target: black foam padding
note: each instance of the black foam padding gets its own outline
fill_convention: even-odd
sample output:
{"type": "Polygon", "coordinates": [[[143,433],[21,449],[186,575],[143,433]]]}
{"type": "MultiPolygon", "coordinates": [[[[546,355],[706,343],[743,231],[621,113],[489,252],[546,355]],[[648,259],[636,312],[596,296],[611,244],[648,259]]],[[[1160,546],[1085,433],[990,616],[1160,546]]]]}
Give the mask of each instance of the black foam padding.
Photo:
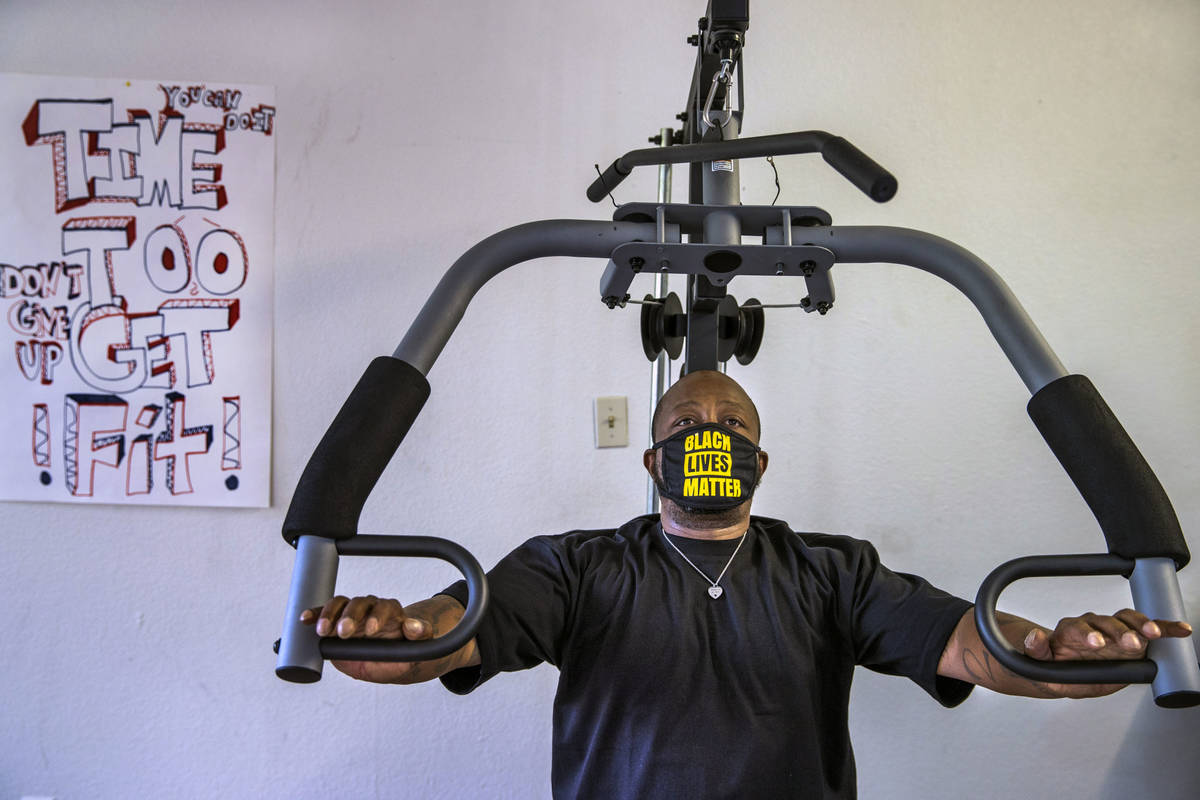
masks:
{"type": "Polygon", "coordinates": [[[1109,552],[1126,558],[1171,557],[1180,569],[1189,561],[1190,555],[1174,510],[1162,486],[1137,448],[1088,378],[1081,375],[1069,375],[1051,382],[1034,394],[1028,405],[1028,413],[1097,518],[1108,544],[1109,552]]]}
{"type": "Polygon", "coordinates": [[[355,535],[361,510],[368,496],[428,398],[430,391],[428,380],[421,372],[404,361],[383,355],[371,362],[314,451],[299,481],[283,525],[283,537],[293,545],[300,534],[313,534],[332,539],[346,539],[355,535]]]}
{"type": "Polygon", "coordinates": [[[894,196],[898,187],[897,180],[893,175],[848,141],[840,137],[831,137],[821,146],[821,154],[825,161],[857,187],[878,203],[886,202],[894,196]]]}

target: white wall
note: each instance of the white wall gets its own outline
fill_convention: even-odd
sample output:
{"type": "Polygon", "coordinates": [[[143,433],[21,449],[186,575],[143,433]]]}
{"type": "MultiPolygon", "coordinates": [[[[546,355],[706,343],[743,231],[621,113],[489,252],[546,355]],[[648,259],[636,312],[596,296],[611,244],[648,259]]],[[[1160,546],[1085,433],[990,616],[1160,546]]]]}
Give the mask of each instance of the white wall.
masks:
{"type": "MultiPolygon", "coordinates": [[[[480,238],[515,223],[544,217],[606,218],[612,207],[585,201],[593,167],[637,146],[681,109],[693,53],[685,44],[702,2],[249,3],[220,0],[174,6],[119,0],[0,5],[0,71],[264,83],[278,86],[274,506],[261,512],[3,504],[0,636],[0,797],[535,797],[548,795],[552,668],[503,677],[465,700],[432,685],[410,688],[361,685],[330,670],[318,685],[292,686],[273,677],[273,653],[293,557],[277,533],[292,489],[312,448],[368,360],[393,349],[446,265],[480,238]]],[[[929,230],[965,245],[1001,272],[1068,367],[1091,376],[1157,471],[1189,533],[1200,523],[1197,223],[1200,164],[1200,6],[1187,2],[754,2],[746,64],[747,136],[819,127],[848,137],[896,173],[902,186],[894,202],[877,207],[810,155],[778,159],[783,203],[823,205],[840,224],[889,224],[929,230]]],[[[874,540],[890,563],[969,597],[994,565],[1021,554],[1102,550],[1098,527],[1024,414],[1025,390],[966,301],[937,280],[898,266],[848,266],[837,269],[838,307],[826,318],[772,310],[759,360],[732,371],[760,402],[772,466],[755,508],[804,528],[852,533],[874,540]]],[[[463,543],[489,565],[529,534],[619,523],[643,508],[639,449],[592,450],[589,403],[597,394],[629,395],[634,442],[644,440],[648,379],[633,311],[607,311],[596,299],[601,262],[560,261],[519,266],[483,290],[430,376],[435,393],[363,514],[363,531],[442,534],[463,543]]],[[[1197,711],[1159,711],[1141,686],[1101,702],[1034,702],[978,693],[959,710],[943,711],[905,681],[861,672],[850,709],[863,797],[1194,797],[1200,778],[1197,711]]],[[[1121,580],[1014,586],[1006,607],[1048,623],[1067,613],[1114,610],[1130,602],[1121,580]]],[[[339,589],[419,598],[452,579],[448,566],[345,561],[339,589]]],[[[800,297],[799,285],[739,279],[733,294],[784,303],[800,297]]],[[[766,163],[743,163],[744,201],[769,203],[774,189],[766,163]]],[[[618,200],[654,199],[651,168],[622,185],[618,200]]],[[[1198,567],[1180,575],[1192,614],[1200,613],[1198,567]]]]}

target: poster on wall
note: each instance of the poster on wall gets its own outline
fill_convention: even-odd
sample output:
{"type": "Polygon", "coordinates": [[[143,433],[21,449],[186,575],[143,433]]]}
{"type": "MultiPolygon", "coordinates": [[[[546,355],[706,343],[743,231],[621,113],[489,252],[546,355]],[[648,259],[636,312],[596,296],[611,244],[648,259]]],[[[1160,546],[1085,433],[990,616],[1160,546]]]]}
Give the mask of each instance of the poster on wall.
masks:
{"type": "Polygon", "coordinates": [[[0,336],[0,500],[204,506],[266,506],[269,502],[273,301],[274,93],[271,87],[191,81],[146,81],[0,74],[0,305],[5,317],[0,336]]]}

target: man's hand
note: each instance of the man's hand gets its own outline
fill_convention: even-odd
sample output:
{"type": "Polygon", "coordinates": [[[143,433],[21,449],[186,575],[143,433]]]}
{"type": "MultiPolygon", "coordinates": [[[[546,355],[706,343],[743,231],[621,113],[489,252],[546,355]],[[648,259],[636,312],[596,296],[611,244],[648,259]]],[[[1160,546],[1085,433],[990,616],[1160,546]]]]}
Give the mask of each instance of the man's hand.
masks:
{"type": "MultiPolygon", "coordinates": [[[[1132,609],[1124,609],[1111,616],[1103,616],[1090,613],[1077,617],[1063,618],[1052,632],[1035,626],[1029,630],[1023,641],[1024,653],[1032,658],[1047,661],[1076,660],[1128,660],[1144,658],[1149,642],[1164,637],[1188,637],[1193,629],[1185,622],[1149,619],[1146,615],[1132,609]]],[[[1108,695],[1122,688],[1122,684],[1041,684],[1055,696],[1078,698],[1108,695]]]]}
{"type": "MultiPolygon", "coordinates": [[[[335,596],[322,607],[304,610],[299,621],[315,626],[317,635],[322,637],[424,640],[445,634],[457,624],[465,609],[450,596],[440,595],[414,604],[406,610],[397,600],[370,596],[350,598],[335,596]]],[[[411,684],[430,680],[458,668],[479,663],[474,640],[448,656],[430,661],[408,662],[331,661],[334,667],[353,678],[370,682],[411,684]]]]}
{"type": "MultiPolygon", "coordinates": [[[[1047,661],[1080,660],[1127,660],[1144,658],[1149,641],[1163,637],[1186,637],[1192,633],[1191,626],[1184,622],[1153,620],[1132,609],[1125,609],[1112,616],[1090,614],[1062,619],[1052,632],[1022,618],[998,611],[996,618],[1002,632],[1012,645],[1032,658],[1047,661]]],[[[1105,696],[1124,687],[1119,684],[1064,684],[1033,681],[1016,675],[998,663],[981,642],[974,620],[974,609],[963,615],[947,643],[939,662],[938,674],[969,682],[1006,694],[1050,698],[1068,697],[1076,698],[1105,696]]]]}

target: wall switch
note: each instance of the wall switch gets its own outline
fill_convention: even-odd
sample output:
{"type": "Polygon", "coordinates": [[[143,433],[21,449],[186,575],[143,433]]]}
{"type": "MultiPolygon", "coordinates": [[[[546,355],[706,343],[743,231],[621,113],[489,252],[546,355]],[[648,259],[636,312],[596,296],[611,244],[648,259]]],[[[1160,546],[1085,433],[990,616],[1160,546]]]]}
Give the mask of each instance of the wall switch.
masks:
{"type": "Polygon", "coordinates": [[[627,398],[623,396],[597,397],[594,407],[594,418],[595,444],[597,448],[628,446],[628,423],[627,398]]]}

